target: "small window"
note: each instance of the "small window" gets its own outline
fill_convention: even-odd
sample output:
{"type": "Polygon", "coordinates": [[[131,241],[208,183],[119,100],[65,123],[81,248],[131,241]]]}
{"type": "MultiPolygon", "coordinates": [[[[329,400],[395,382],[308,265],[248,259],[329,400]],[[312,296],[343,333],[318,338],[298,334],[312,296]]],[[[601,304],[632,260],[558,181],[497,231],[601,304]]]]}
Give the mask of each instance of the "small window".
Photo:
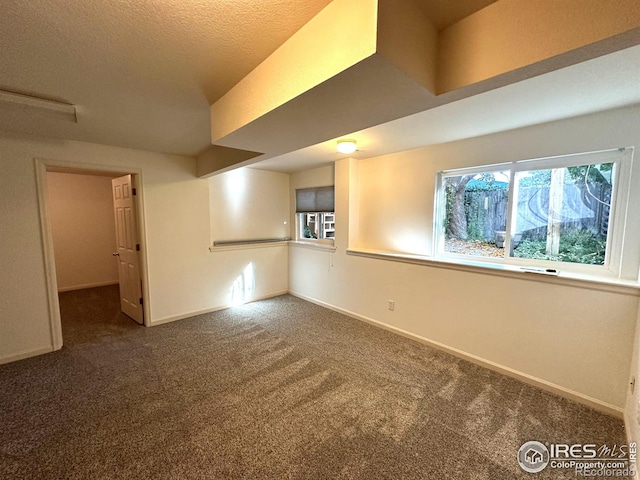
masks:
{"type": "Polygon", "coordinates": [[[630,161],[630,152],[624,150],[515,162],[510,164],[443,172],[439,174],[439,188],[436,205],[436,254],[453,257],[528,265],[552,266],[562,261],[564,270],[569,264],[607,267],[615,273],[618,268],[613,253],[621,251],[623,228],[615,228],[614,208],[620,167],[630,161]]]}
{"type": "Polygon", "coordinates": [[[328,240],[333,241],[335,233],[334,192],[334,186],[322,187],[300,189],[296,189],[296,206],[297,240],[328,240]]]}

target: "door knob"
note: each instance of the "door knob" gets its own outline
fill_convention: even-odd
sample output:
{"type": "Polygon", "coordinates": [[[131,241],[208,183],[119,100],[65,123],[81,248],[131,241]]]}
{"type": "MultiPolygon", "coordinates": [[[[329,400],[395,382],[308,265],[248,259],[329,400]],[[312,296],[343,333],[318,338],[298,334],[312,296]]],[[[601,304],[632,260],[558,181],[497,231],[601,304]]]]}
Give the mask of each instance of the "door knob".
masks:
{"type": "Polygon", "coordinates": [[[113,256],[119,256],[119,253],[112,253],[113,256]]]}

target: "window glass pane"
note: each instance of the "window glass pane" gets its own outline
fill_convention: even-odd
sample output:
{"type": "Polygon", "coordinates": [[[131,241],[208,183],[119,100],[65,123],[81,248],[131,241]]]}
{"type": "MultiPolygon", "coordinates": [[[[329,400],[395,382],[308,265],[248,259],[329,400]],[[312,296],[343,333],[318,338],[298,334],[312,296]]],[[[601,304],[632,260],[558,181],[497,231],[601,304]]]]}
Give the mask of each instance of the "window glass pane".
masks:
{"type": "Polygon", "coordinates": [[[600,265],[604,264],[606,251],[614,173],[614,163],[603,163],[562,168],[531,170],[517,173],[515,179],[517,190],[515,209],[515,233],[512,244],[514,257],[600,265]]]}
{"type": "Polygon", "coordinates": [[[335,238],[335,216],[333,212],[325,212],[321,213],[299,213],[300,238],[305,239],[316,239],[335,238]]]}
{"type": "Polygon", "coordinates": [[[300,214],[301,220],[302,238],[313,239],[317,239],[317,225],[316,218],[317,214],[306,214],[302,213],[304,214],[300,214]]]}
{"type": "Polygon", "coordinates": [[[444,252],[466,255],[489,257],[504,257],[504,232],[506,228],[506,224],[508,205],[508,194],[510,175],[510,171],[494,171],[485,173],[454,176],[449,176],[444,179],[445,211],[444,228],[445,235],[444,246],[444,252]]]}
{"type": "Polygon", "coordinates": [[[335,216],[333,212],[327,212],[322,214],[322,218],[323,228],[322,226],[323,238],[335,238],[335,216]]]}

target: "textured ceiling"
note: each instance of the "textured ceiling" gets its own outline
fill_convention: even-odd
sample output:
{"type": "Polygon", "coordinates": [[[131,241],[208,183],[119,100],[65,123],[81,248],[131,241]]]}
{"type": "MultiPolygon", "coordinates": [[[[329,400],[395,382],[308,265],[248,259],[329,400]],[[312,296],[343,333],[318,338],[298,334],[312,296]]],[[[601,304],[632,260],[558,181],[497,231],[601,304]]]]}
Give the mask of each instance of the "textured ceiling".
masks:
{"type": "MultiPolygon", "coordinates": [[[[210,145],[209,105],[221,97],[327,5],[329,0],[3,0],[0,28],[0,89],[77,104],[79,123],[67,122],[27,108],[0,106],[0,135],[5,131],[93,142],[163,152],[194,155],[210,145]]],[[[638,50],[630,49],[601,68],[590,69],[588,75],[580,69],[562,70],[562,76],[512,86],[426,112],[357,133],[362,149],[356,156],[367,157],[427,144],[483,134],[640,101],[640,84],[625,80],[640,77],[637,65],[638,50]],[[483,115],[482,121],[461,123],[460,118],[476,118],[483,115]],[[492,110],[497,103],[505,108],[492,110]]],[[[424,11],[439,30],[494,2],[490,0],[419,0],[424,11]]],[[[270,160],[260,166],[290,171],[336,160],[333,140],[270,160]]]]}
{"type": "Polygon", "coordinates": [[[194,154],[209,145],[209,104],[220,97],[328,4],[331,0],[139,0],[97,0],[85,1],[53,0],[3,0],[0,18],[0,89],[45,97],[78,105],[79,124],[56,122],[28,111],[0,111],[0,129],[173,153],[194,154]]]}
{"type": "Polygon", "coordinates": [[[460,20],[493,3],[498,0],[419,0],[420,6],[436,28],[440,30],[447,28],[460,20]]]}

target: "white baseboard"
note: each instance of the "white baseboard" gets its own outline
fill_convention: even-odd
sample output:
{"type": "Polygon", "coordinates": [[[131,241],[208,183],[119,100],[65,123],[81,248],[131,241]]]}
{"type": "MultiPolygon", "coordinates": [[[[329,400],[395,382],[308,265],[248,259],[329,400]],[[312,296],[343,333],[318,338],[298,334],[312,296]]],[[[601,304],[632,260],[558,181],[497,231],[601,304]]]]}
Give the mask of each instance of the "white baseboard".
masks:
{"type": "Polygon", "coordinates": [[[54,350],[53,346],[48,346],[39,348],[27,350],[17,353],[11,354],[6,356],[0,357],[0,364],[4,364],[13,362],[36,356],[44,354],[53,352],[54,350]]]}
{"type": "Polygon", "coordinates": [[[584,405],[605,414],[624,420],[624,413],[622,408],[585,395],[550,382],[499,364],[418,335],[336,306],[329,304],[290,290],[289,294],[318,305],[389,331],[398,334],[480,366],[518,380],[533,386],[584,405]]]}
{"type": "Polygon", "coordinates": [[[109,281],[107,282],[102,282],[87,284],[73,286],[61,287],[58,288],[58,292],[64,292],[84,289],[100,287],[113,285],[117,285],[119,281],[109,281]]]}
{"type": "Polygon", "coordinates": [[[241,303],[226,304],[218,306],[173,316],[166,317],[155,320],[151,320],[149,326],[155,326],[204,314],[211,313],[218,311],[252,302],[266,299],[288,294],[288,290],[281,291],[275,292],[259,296],[253,297],[241,303]]]}

